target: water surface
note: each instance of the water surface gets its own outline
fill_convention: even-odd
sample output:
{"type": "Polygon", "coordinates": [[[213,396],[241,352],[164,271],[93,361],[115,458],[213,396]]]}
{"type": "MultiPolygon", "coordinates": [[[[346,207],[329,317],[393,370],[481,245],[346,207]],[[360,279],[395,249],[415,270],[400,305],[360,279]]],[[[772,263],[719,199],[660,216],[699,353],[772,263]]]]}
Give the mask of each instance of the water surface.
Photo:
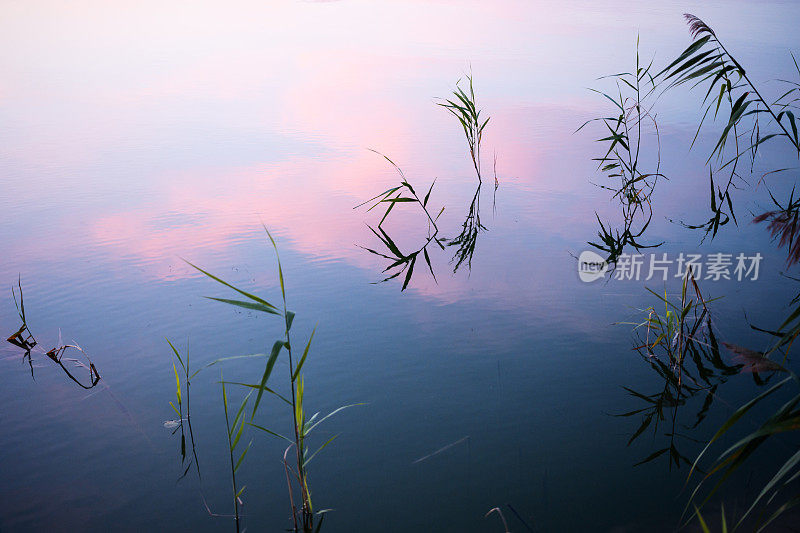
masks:
{"type": "MultiPolygon", "coordinates": [[[[574,258],[597,233],[595,214],[615,216],[607,192],[595,187],[596,131],[574,132],[586,120],[609,113],[607,102],[587,89],[601,76],[633,68],[638,33],[642,56],[666,63],[690,42],[681,14],[693,10],[714,27],[757,81],[791,76],[789,49],[798,50],[797,6],[790,2],[664,2],[645,5],[616,2],[339,2],[154,3],[34,2],[4,4],[0,21],[0,183],[0,285],[10,288],[21,274],[29,325],[43,347],[74,339],[88,352],[103,378],[90,392],[78,388],[44,357],[34,358],[35,382],[14,346],[0,350],[0,530],[217,530],[233,527],[229,519],[208,516],[195,475],[182,479],[178,439],[165,427],[175,389],[167,337],[189,351],[196,366],[224,356],[265,351],[282,332],[277,318],[232,310],[200,296],[231,296],[183,262],[182,257],[269,299],[278,299],[276,264],[261,223],[274,233],[281,253],[289,302],[300,339],[318,325],[306,375],[309,408],[325,412],[345,403],[365,402],[331,420],[318,438],[341,434],[310,468],[316,502],[335,511],[325,522],[328,531],[502,531],[489,509],[510,504],[538,531],[672,531],[685,502],[685,468],[669,470],[667,460],[632,466],[656,448],[652,435],[626,445],[638,422],[610,416],[637,407],[621,385],[659,386],[632,348],[630,327],[611,324],[641,318],[638,310],[654,303],[643,287],[664,290],[663,281],[580,283],[574,258]],[[421,263],[404,292],[402,277],[377,285],[386,262],[360,248],[380,245],[370,229],[381,217],[353,207],[397,183],[396,171],[370,148],[390,156],[419,190],[437,179],[431,198],[443,236],[454,237],[462,227],[478,185],[459,124],[437,104],[471,68],[480,105],[491,118],[482,144],[484,184],[478,192],[482,225],[471,262],[454,271],[453,249],[430,248],[435,280],[421,263]]],[[[704,290],[725,297],[714,307],[720,336],[742,345],[765,342],[747,327],[744,311],[765,325],[781,322],[793,283],[779,275],[785,260],[762,227],[745,222],[700,245],[701,234],[667,221],[668,216],[695,222],[707,219],[705,155],[687,150],[700,112],[699,94],[678,90],[659,104],[664,175],[649,239],[668,242],[662,252],[760,252],[764,257],[758,282],[709,282],[704,290]]],[[[216,513],[231,513],[218,367],[200,373],[192,388],[195,432],[206,500],[216,513]]],[[[244,468],[246,524],[252,529],[275,531],[290,525],[280,443],[257,434],[244,468]]],[[[748,376],[738,376],[719,393],[722,400],[694,438],[705,438],[754,388],[748,376]]],[[[425,236],[425,219],[403,211],[385,224],[397,244],[409,250],[425,236]]],[[[256,380],[263,362],[241,361],[224,365],[225,379],[256,380]]],[[[19,325],[10,293],[0,301],[0,331],[12,333],[19,325]]],[[[289,420],[275,403],[258,415],[271,427],[288,427],[289,420]]],[[[743,212],[770,204],[761,190],[741,197],[743,212]]],[[[766,153],[764,164],[779,163],[782,153],[766,153]]]]}

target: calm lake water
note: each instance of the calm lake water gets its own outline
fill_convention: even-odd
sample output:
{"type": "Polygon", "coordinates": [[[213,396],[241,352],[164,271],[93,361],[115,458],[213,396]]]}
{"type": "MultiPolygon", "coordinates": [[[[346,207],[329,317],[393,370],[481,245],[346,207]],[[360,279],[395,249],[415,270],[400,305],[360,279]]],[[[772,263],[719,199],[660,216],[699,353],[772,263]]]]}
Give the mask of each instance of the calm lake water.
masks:
{"type": "MultiPolygon", "coordinates": [[[[182,262],[181,257],[272,301],[281,299],[275,257],[261,223],[277,238],[297,344],[317,328],[306,368],[307,410],[327,412],[341,405],[364,402],[326,421],[313,443],[339,435],[309,466],[315,504],[333,510],[323,531],[504,531],[497,515],[483,516],[501,506],[513,532],[526,530],[509,505],[536,531],[672,531],[688,499],[687,466],[671,467],[667,456],[634,466],[669,441],[667,424],[627,444],[641,419],[612,416],[642,407],[622,386],[653,393],[664,385],[635,352],[631,323],[645,319],[640,309],[659,303],[645,288],[676,293],[681,279],[580,282],[575,258],[596,238],[598,220],[619,217],[591,158],[602,156],[600,126],[574,132],[584,121],[613,112],[610,102],[587,88],[613,89],[613,82],[598,77],[633,69],[638,33],[641,57],[663,67],[691,42],[682,14],[691,11],[708,22],[771,97],[781,94],[775,79],[796,76],[788,50],[799,50],[798,5],[792,2],[401,2],[115,2],[5,2],[0,9],[0,245],[0,332],[8,336],[20,326],[10,290],[21,275],[28,325],[43,349],[75,340],[91,358],[103,379],[89,392],[78,387],[41,352],[33,352],[34,381],[20,350],[5,342],[0,351],[0,531],[231,531],[232,519],[208,516],[201,493],[214,513],[232,513],[220,380],[256,382],[264,359],[235,360],[203,370],[192,382],[192,413],[202,484],[193,470],[181,480],[180,436],[163,425],[172,418],[175,387],[168,337],[199,367],[221,357],[267,351],[283,332],[279,318],[231,308],[201,297],[234,295],[182,262]],[[430,199],[442,237],[457,237],[477,195],[481,226],[471,259],[458,265],[454,247],[428,247],[434,277],[421,258],[404,292],[403,276],[378,284],[389,262],[363,249],[382,246],[372,231],[381,215],[355,206],[398,183],[393,167],[369,148],[385,154],[400,166],[411,184],[425,192],[436,177],[430,199]],[[460,124],[437,104],[471,68],[479,106],[490,119],[482,142],[484,185],[479,189],[460,124]]],[[[647,243],[667,242],[655,252],[762,254],[758,280],[702,281],[705,294],[725,297],[714,303],[714,324],[721,340],[761,349],[770,341],[747,324],[773,328],[784,318],[797,283],[783,276],[786,255],[751,217],[772,205],[756,174],[746,176],[752,187],[736,193],[739,227],[725,226],[713,241],[668,219],[697,223],[708,219],[708,135],[690,152],[703,93],[683,87],[658,101],[664,180],[657,191],[647,243]]],[[[242,469],[244,523],[250,531],[279,531],[291,526],[280,440],[257,433],[242,469]]],[[[723,420],[757,390],[750,375],[736,375],[721,386],[707,418],[690,430],[704,397],[693,399],[677,417],[682,453],[692,459],[723,420]]],[[[425,240],[427,225],[417,212],[401,204],[383,226],[404,252],[425,240]]],[[[743,505],[769,473],[757,458],[723,495],[732,508],[743,505]]],[[[266,397],[256,421],[282,433],[291,429],[283,406],[266,397]]],[[[772,169],[791,165],[791,154],[765,149],[758,164],[772,169]]],[[[232,386],[228,394],[238,403],[243,390],[232,386]]],[[[773,191],[789,190],[776,178],[773,191]]]]}

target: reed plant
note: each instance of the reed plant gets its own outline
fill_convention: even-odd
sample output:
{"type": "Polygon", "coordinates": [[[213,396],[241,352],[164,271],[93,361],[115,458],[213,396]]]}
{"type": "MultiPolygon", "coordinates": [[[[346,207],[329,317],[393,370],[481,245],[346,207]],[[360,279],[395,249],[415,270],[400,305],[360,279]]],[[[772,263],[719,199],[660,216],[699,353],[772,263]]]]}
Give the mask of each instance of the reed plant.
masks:
{"type": "Polygon", "coordinates": [[[595,140],[604,145],[603,155],[592,159],[598,163],[597,169],[604,177],[603,181],[594,185],[611,192],[611,199],[619,205],[622,221],[621,227],[615,228],[613,224],[606,226],[596,214],[600,229],[598,233],[599,242],[588,242],[591,246],[605,253],[608,264],[616,264],[618,258],[628,246],[638,249],[657,247],[662,243],[646,245],[640,240],[649,226],[653,216],[652,200],[659,178],[665,178],[660,171],[661,157],[660,135],[651,100],[656,88],[656,81],[651,73],[652,61],[646,65],[641,61],[638,36],[634,71],[605,76],[615,82],[616,93],[612,94],[595,89],[589,89],[599,94],[613,104],[613,115],[589,119],[579,127],[576,132],[590,124],[598,122],[603,125],[603,136],[595,140]],[[655,152],[648,161],[644,154],[643,139],[651,134],[656,138],[655,152]],[[653,168],[646,168],[649,162],[653,168]]]}
{"type": "MultiPolygon", "coordinates": [[[[800,157],[800,141],[794,112],[800,95],[800,85],[797,81],[779,80],[790,88],[772,102],[763,96],[760,87],[754,83],[742,65],[725,45],[714,30],[700,18],[687,13],[685,17],[693,39],[692,43],[673,61],[658,74],[667,89],[686,84],[696,87],[707,87],[702,102],[704,111],[692,143],[692,147],[707,120],[715,121],[723,110],[722,128],[705,164],[715,163],[714,168],[709,166],[711,193],[710,200],[712,216],[706,223],[686,226],[692,228],[700,228],[713,237],[720,227],[731,219],[736,222],[731,191],[746,180],[739,173],[741,159],[749,155],[751,171],[761,145],[782,140],[800,157]],[[724,172],[726,176],[722,186],[714,182],[714,172],[724,172]]],[[[764,173],[759,182],[769,175],[787,172],[791,168],[781,168],[764,173]]],[[[792,54],[795,68],[800,78],[800,69],[792,54]]]]}
{"type": "Polygon", "coordinates": [[[424,197],[420,199],[416,191],[408,181],[401,168],[387,156],[375,150],[369,149],[390,163],[400,176],[400,184],[390,188],[366,201],[356,205],[354,209],[371,204],[367,210],[368,212],[379,207],[386,207],[377,226],[380,227],[397,204],[409,203],[418,205],[424,213],[428,222],[428,235],[434,235],[439,232],[436,222],[443,212],[443,206],[434,218],[427,207],[436,180],[433,181],[424,197]]]}
{"type": "MultiPolygon", "coordinates": [[[[666,91],[685,84],[704,89],[702,104],[704,111],[691,144],[692,148],[705,124],[721,117],[722,125],[706,161],[709,171],[711,218],[705,223],[685,226],[704,230],[704,235],[715,236],[719,228],[731,220],[735,223],[733,191],[743,179],[741,172],[743,160],[749,158],[752,173],[757,154],[766,146],[780,143],[800,158],[800,141],[795,114],[800,96],[800,67],[791,55],[799,81],[781,80],[786,89],[777,99],[768,99],[714,29],[697,16],[686,13],[685,17],[693,40],[678,57],[654,76],[666,91]],[[725,180],[715,182],[714,175],[723,172],[725,180]]],[[[755,408],[767,399],[782,393],[789,397],[779,409],[763,418],[757,430],[749,432],[717,456],[692,493],[686,512],[694,505],[696,516],[706,530],[700,510],[727,480],[763,445],[800,428],[800,394],[793,394],[788,390],[800,382],[789,366],[789,352],[793,342],[800,334],[800,306],[796,298],[792,303],[795,307],[777,330],[756,329],[769,333],[776,339],[767,350],[758,351],[731,344],[724,344],[743,364],[743,369],[752,373],[757,383],[765,384],[781,374],[787,376],[737,409],[716,432],[692,464],[689,478],[700,469],[699,463],[719,441],[741,427],[743,418],[757,416],[755,408]],[[705,486],[714,481],[710,489],[705,486]]],[[[755,520],[759,532],[767,527],[787,509],[800,502],[800,493],[793,482],[800,478],[800,452],[796,452],[784,460],[745,511],[731,526],[731,531],[744,527],[748,520],[755,520]],[[757,519],[753,516],[759,507],[763,515],[757,519]],[[775,498],[784,493],[783,504],[775,498]],[[768,508],[773,514],[763,514],[768,508]]],[[[797,231],[800,202],[795,201],[793,190],[787,202],[781,202],[771,195],[776,208],[755,217],[754,222],[767,222],[769,232],[788,250],[787,264],[792,265],[800,260],[797,231]]],[[[790,173],[792,169],[787,167],[767,171],[758,179],[759,183],[765,182],[767,176],[790,173]]]]}
{"type": "Polygon", "coordinates": [[[420,199],[414,188],[408,181],[401,168],[387,156],[374,150],[370,150],[387,160],[400,176],[400,184],[385,191],[354,207],[354,209],[370,204],[367,212],[385,205],[385,210],[376,227],[367,226],[381,243],[382,247],[381,251],[368,247],[358,245],[371,254],[390,261],[389,265],[382,271],[387,276],[376,283],[382,283],[398,277],[405,274],[401,292],[406,289],[413,275],[416,262],[421,255],[424,259],[432,276],[436,279],[428,250],[429,245],[435,243],[439,248],[444,249],[443,239],[438,236],[439,232],[437,222],[444,210],[444,205],[434,217],[427,207],[436,181],[433,181],[424,197],[420,199]],[[412,252],[403,252],[383,226],[384,222],[396,205],[403,203],[418,205],[427,218],[427,236],[424,242],[412,252]]]}
{"type": "Polygon", "coordinates": [[[681,435],[678,429],[678,411],[696,397],[703,397],[704,401],[695,414],[695,421],[683,425],[688,429],[694,430],[704,421],[715,400],[718,387],[740,371],[742,365],[729,365],[724,362],[720,344],[715,333],[708,304],[715,300],[704,297],[689,268],[684,276],[680,297],[673,299],[664,290],[663,294],[647,289],[657,300],[658,304],[644,309],[645,320],[638,323],[623,323],[633,325],[636,333],[635,350],[664,383],[655,394],[645,393],[634,387],[622,387],[634,398],[645,406],[614,416],[623,417],[640,417],[640,424],[628,441],[629,446],[652,426],[654,439],[662,423],[670,424],[664,434],[668,439],[668,444],[657,449],[635,465],[648,463],[662,456],[667,457],[670,470],[692,462],[679,449],[681,435]]]}
{"type": "Polygon", "coordinates": [[[320,424],[341,411],[356,404],[342,406],[323,416],[318,412],[309,416],[305,407],[305,384],[303,370],[308,358],[316,327],[312,331],[300,355],[296,352],[292,340],[292,328],[296,314],[288,309],[283,271],[276,243],[269,231],[264,227],[266,234],[275,252],[282,305],[278,307],[265,299],[235,286],[191,263],[187,263],[204,275],[239,294],[243,299],[207,297],[212,300],[236,307],[277,316],[282,320],[283,337],[275,341],[269,354],[256,354],[223,358],[212,362],[208,366],[232,359],[255,357],[267,357],[261,379],[254,383],[232,382],[222,380],[224,405],[226,418],[236,521],[238,527],[241,492],[245,489],[236,482],[236,474],[249,448],[249,444],[239,455],[236,447],[248,426],[285,441],[288,445],[283,455],[293,524],[292,531],[314,533],[320,530],[326,511],[315,511],[312,501],[308,470],[308,466],[312,459],[335,439],[338,434],[328,439],[312,452],[309,445],[311,435],[320,424]],[[272,429],[256,423],[255,418],[265,393],[290,411],[292,420],[290,437],[272,429]],[[228,417],[228,403],[225,385],[241,386],[256,394],[250,409],[247,405],[251,394],[245,396],[232,420],[228,417]],[[288,365],[285,385],[289,390],[289,394],[283,395],[273,387],[271,379],[278,359],[285,352],[288,365]]]}
{"type": "MultiPolygon", "coordinates": [[[[451,98],[447,98],[436,104],[446,109],[460,121],[468,145],[470,155],[478,180],[478,186],[470,204],[461,232],[453,238],[439,237],[438,220],[444,210],[443,206],[434,217],[427,206],[436,180],[434,180],[423,198],[419,197],[400,167],[384,154],[371,150],[386,159],[397,171],[401,179],[400,183],[354,207],[369,205],[368,212],[385,205],[385,209],[376,229],[367,225],[381,243],[381,250],[360,246],[370,253],[391,262],[383,271],[386,276],[376,283],[384,282],[404,275],[401,291],[407,288],[412,277],[417,259],[423,257],[434,280],[436,280],[428,249],[433,242],[443,251],[447,245],[457,248],[452,261],[455,273],[464,262],[471,267],[471,260],[475,250],[478,232],[487,228],[480,221],[481,164],[480,151],[483,132],[490,118],[481,118],[482,111],[477,106],[472,75],[466,75],[468,86],[467,91],[462,88],[459,80],[451,98]],[[424,213],[428,222],[428,235],[423,243],[410,252],[403,252],[382,225],[396,205],[401,203],[417,204],[424,213]]],[[[494,164],[495,192],[499,184],[497,177],[495,154],[494,164]]]]}
{"type": "Polygon", "coordinates": [[[181,460],[182,464],[186,462],[187,455],[186,434],[184,427],[185,422],[188,430],[192,455],[181,477],[185,477],[192,465],[192,458],[199,478],[201,478],[199,461],[197,455],[192,423],[190,398],[191,381],[200,370],[190,374],[190,362],[188,344],[184,358],[171,341],[166,339],[172,351],[174,359],[172,363],[176,386],[176,398],[175,403],[169,402],[171,406],[178,416],[176,423],[175,432],[180,428],[181,436],[181,460]],[[181,367],[183,377],[182,379],[175,362],[181,367]]]}
{"type": "Polygon", "coordinates": [[[232,490],[236,529],[237,533],[240,531],[240,509],[243,504],[241,496],[247,486],[240,486],[237,482],[236,474],[243,462],[251,446],[253,441],[251,440],[235,460],[235,455],[238,453],[237,448],[243,434],[245,426],[245,416],[243,416],[244,411],[252,391],[246,395],[232,421],[229,416],[229,407],[224,378],[220,375],[225,419],[227,434],[227,440],[230,463],[230,471],[232,483],[232,490]]]}
{"type": "Polygon", "coordinates": [[[491,117],[482,120],[481,115],[482,110],[478,109],[473,83],[473,78],[471,73],[466,75],[468,87],[466,92],[460,85],[460,80],[456,82],[456,87],[452,94],[451,98],[446,98],[438,104],[458,119],[461,125],[466,139],[470,154],[479,182],[482,180],[480,151],[483,132],[491,117]]]}

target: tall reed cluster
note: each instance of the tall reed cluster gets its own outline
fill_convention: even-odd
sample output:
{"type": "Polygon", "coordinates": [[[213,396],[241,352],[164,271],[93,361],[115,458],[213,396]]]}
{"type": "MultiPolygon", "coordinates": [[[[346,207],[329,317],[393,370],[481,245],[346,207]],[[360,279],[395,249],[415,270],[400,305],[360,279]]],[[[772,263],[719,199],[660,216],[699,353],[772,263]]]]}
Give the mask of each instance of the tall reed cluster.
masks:
{"type": "MultiPolygon", "coordinates": [[[[312,452],[310,445],[310,438],[315,429],[330,417],[351,405],[345,405],[321,417],[319,412],[309,415],[305,406],[305,384],[303,370],[308,359],[316,326],[301,351],[294,349],[292,330],[296,315],[288,307],[283,271],[276,243],[265,227],[266,234],[275,251],[281,296],[280,307],[263,298],[234,286],[205,270],[187,261],[189,265],[207,277],[236,292],[242,299],[207,297],[212,300],[236,307],[279,317],[283,332],[281,338],[275,341],[269,354],[256,354],[223,358],[209,363],[206,367],[233,359],[256,357],[266,357],[266,363],[259,379],[253,383],[232,382],[221,379],[223,403],[227,434],[234,513],[237,532],[240,528],[242,497],[245,487],[239,483],[237,476],[253,441],[244,446],[242,439],[249,427],[287,442],[283,456],[292,520],[292,532],[315,533],[321,529],[325,511],[316,511],[312,501],[312,493],[309,480],[308,465],[316,455],[337,437],[330,437],[312,452]],[[256,423],[256,416],[265,397],[273,398],[291,414],[292,422],[288,436],[264,425],[256,423]],[[229,408],[228,391],[225,385],[241,387],[251,390],[238,405],[235,414],[229,408]],[[281,385],[273,385],[276,379],[273,370],[283,354],[289,369],[281,385]],[[288,393],[280,393],[278,389],[287,389],[288,393]]],[[[177,359],[184,370],[186,409],[184,413],[179,373],[174,364],[177,392],[177,407],[173,405],[179,417],[189,419],[188,389],[190,381],[199,371],[189,374],[187,357],[185,365],[177,350],[170,344],[177,359]]]]}

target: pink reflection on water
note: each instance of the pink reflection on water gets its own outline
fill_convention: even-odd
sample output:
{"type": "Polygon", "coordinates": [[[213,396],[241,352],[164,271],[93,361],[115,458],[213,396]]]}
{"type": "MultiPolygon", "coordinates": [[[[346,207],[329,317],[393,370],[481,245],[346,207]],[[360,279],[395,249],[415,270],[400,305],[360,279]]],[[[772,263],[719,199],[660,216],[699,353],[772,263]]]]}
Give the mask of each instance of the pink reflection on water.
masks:
{"type": "MultiPolygon", "coordinates": [[[[489,4],[484,2],[285,4],[242,2],[237,9],[142,2],[128,5],[125,12],[79,3],[50,3],[47,10],[12,5],[0,25],[0,43],[20,52],[0,59],[6,75],[0,87],[0,107],[6,119],[2,165],[8,197],[0,207],[10,220],[41,210],[22,230],[4,236],[7,252],[24,263],[91,252],[109,261],[135,264],[151,277],[172,279],[186,272],[168,268],[178,257],[224,256],[265,223],[286,237],[292,247],[310,257],[334,258],[377,273],[378,263],[354,244],[368,245],[373,237],[364,224],[376,219],[351,207],[398,182],[393,168],[365,148],[376,148],[398,162],[414,185],[424,188],[436,177],[440,178],[432,202],[447,206],[441,222],[448,236],[457,231],[475,182],[459,125],[434,103],[472,65],[479,102],[492,117],[483,146],[485,182],[492,183],[492,155],[497,153],[500,182],[498,219],[493,221],[487,199],[482,204],[487,231],[476,252],[502,234],[509,242],[492,251],[500,257],[521,253],[510,236],[518,229],[568,239],[570,234],[593,235],[594,191],[585,193],[593,154],[590,138],[572,135],[575,128],[598,110],[585,88],[596,77],[628,66],[636,31],[648,30],[649,47],[679,50],[688,39],[678,12],[670,25],[663,17],[676,6],[616,10],[583,1],[561,6],[541,2],[489,4]]],[[[463,277],[445,277],[437,285],[421,276],[413,289],[431,294],[470,290],[463,277]]],[[[707,8],[734,35],[738,22],[727,20],[724,6],[713,4],[707,8]]],[[[414,218],[395,221],[399,234],[419,232],[414,218]]],[[[500,277],[476,276],[470,283],[503,284],[500,277]]]]}

